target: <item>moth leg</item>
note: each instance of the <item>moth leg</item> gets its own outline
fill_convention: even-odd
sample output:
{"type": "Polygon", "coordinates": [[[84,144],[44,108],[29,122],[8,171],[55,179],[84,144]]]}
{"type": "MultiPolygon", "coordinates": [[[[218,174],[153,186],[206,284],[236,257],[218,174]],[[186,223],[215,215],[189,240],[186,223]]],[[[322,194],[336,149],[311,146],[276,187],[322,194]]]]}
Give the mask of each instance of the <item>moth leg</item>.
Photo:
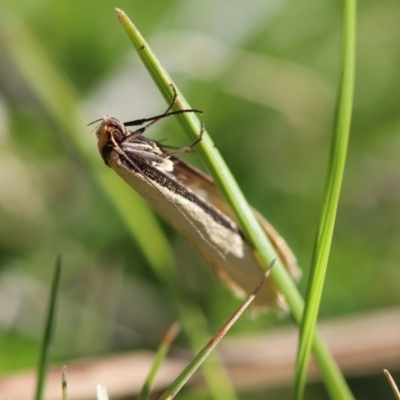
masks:
{"type": "Polygon", "coordinates": [[[177,93],[175,87],[171,84],[172,89],[174,94],[172,102],[164,113],[153,117],[141,119],[130,121],[124,123],[125,126],[137,126],[142,125],[147,122],[149,123],[135,131],[131,132],[132,135],[139,136],[143,134],[148,128],[160,120],[169,116],[174,115],[191,112],[202,114],[203,112],[199,110],[195,109],[188,109],[173,111],[169,111],[172,109],[176,102],[177,97],[177,93]]]}
{"type": "MultiPolygon", "coordinates": [[[[137,126],[142,125],[147,122],[151,122],[151,124],[153,124],[158,121],[158,120],[167,116],[168,116],[170,111],[175,104],[176,102],[177,97],[177,93],[175,88],[171,83],[171,86],[173,90],[173,98],[171,103],[168,107],[166,111],[162,114],[152,117],[149,118],[139,119],[127,122],[124,123],[125,126],[137,126]]],[[[151,125],[149,123],[149,125],[147,127],[151,125]]],[[[140,131],[138,130],[139,131],[134,131],[136,132],[140,131]]]]}
{"type": "Polygon", "coordinates": [[[177,148],[176,150],[172,151],[165,152],[163,153],[163,157],[168,157],[175,154],[180,153],[187,153],[191,152],[196,145],[202,141],[205,130],[205,125],[203,121],[201,121],[201,127],[199,135],[199,138],[197,139],[189,146],[181,148],[177,148]]]}

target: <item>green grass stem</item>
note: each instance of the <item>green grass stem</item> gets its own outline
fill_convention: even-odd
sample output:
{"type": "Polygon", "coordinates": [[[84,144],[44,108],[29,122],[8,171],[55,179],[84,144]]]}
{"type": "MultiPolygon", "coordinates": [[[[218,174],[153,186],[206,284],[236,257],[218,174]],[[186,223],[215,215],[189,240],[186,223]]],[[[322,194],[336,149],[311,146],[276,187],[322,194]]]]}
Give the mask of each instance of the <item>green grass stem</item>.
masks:
{"type": "MultiPolygon", "coordinates": [[[[296,322],[300,324],[304,305],[303,301],[293,281],[284,268],[272,245],[266,237],[241,191],[207,132],[204,132],[203,139],[198,146],[202,159],[237,216],[246,235],[260,256],[265,268],[275,259],[276,263],[271,276],[278,287],[284,294],[296,322]]],[[[171,102],[173,94],[171,83],[175,87],[179,95],[175,109],[188,109],[192,108],[183,97],[175,84],[160,63],[141,34],[123,11],[117,9],[118,17],[139,56],[168,104],[171,102]]],[[[328,390],[333,398],[339,400],[352,399],[351,393],[335,361],[330,354],[316,330],[314,338],[313,352],[328,390]]],[[[191,140],[195,140],[199,137],[200,123],[198,117],[191,113],[185,113],[177,116],[191,140]]]]}
{"type": "Polygon", "coordinates": [[[341,72],[335,114],[330,156],[320,218],[315,243],[310,274],[306,294],[305,310],[300,329],[300,337],[296,365],[296,373],[293,394],[293,400],[302,400],[305,387],[309,360],[326,273],[333,234],[341,187],[343,179],[350,129],[354,89],[355,69],[356,16],[356,0],[345,0],[344,4],[341,55],[341,72]]]}
{"type": "Polygon", "coordinates": [[[38,377],[37,381],[35,399],[40,400],[44,399],[45,388],[51,355],[52,344],[55,325],[55,318],[57,299],[61,270],[61,259],[59,256],[56,262],[49,301],[44,334],[42,341],[42,344],[38,366],[38,377]]]}

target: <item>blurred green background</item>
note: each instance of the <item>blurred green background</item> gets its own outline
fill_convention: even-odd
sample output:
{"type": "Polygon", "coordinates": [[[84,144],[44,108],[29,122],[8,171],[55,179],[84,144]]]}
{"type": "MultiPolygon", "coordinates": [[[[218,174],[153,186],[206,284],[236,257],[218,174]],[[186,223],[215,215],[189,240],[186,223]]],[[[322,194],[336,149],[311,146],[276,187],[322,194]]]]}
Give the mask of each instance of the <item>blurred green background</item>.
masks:
{"type": "MultiPolygon", "coordinates": [[[[95,135],[88,123],[108,113],[124,121],[160,114],[167,107],[131,46],[116,17],[114,7],[123,8],[140,30],[192,106],[204,111],[203,121],[251,204],[277,228],[294,250],[305,275],[299,287],[304,291],[319,212],[328,156],[339,65],[341,2],[258,0],[252,2],[219,0],[189,1],[62,1],[34,0],[29,2],[2,0],[0,7],[0,367],[2,373],[36,365],[48,293],[56,255],[63,255],[63,270],[54,357],[61,360],[140,348],[154,348],[169,324],[178,316],[140,244],[134,243],[125,222],[92,174],[95,169],[116,180],[98,158],[95,135]]],[[[348,158],[320,319],[400,304],[400,172],[398,155],[400,147],[400,49],[400,3],[391,0],[377,1],[366,0],[359,4],[356,93],[348,158]]],[[[173,247],[179,272],[176,292],[182,301],[198,305],[215,331],[240,302],[217,284],[208,267],[187,244],[160,220],[173,247]]],[[[148,135],[180,147],[189,144],[176,120],[171,119],[155,125],[148,135]]],[[[230,334],[243,335],[290,322],[269,314],[255,320],[245,315],[235,326],[230,334]]],[[[161,252],[154,232],[147,226],[140,226],[143,237],[154,238],[154,254],[161,252]]],[[[132,213],[135,221],[135,196],[132,192],[132,213]]],[[[189,155],[190,162],[201,165],[195,155],[189,155]]]]}

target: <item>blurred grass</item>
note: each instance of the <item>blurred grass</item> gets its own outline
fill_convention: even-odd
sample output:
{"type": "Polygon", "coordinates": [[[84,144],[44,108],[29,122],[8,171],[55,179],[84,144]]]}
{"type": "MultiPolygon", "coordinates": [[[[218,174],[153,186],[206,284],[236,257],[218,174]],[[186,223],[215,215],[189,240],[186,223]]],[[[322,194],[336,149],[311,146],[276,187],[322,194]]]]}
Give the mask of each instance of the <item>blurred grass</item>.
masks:
{"type": "MultiPolygon", "coordinates": [[[[36,0],[29,3],[2,1],[1,14],[6,19],[6,7],[23,20],[39,39],[46,52],[76,89],[76,113],[90,115],[74,125],[95,153],[95,139],[84,125],[108,112],[123,120],[152,116],[166,107],[133,55],[113,13],[116,5],[134,17],[192,104],[205,111],[204,120],[248,200],[274,224],[292,246],[307,274],[327,163],[333,100],[338,74],[340,3],[315,1],[258,3],[248,10],[219,1],[198,5],[181,1],[166,1],[162,3],[102,2],[87,1],[79,5],[36,0]]],[[[0,257],[0,295],[8,300],[0,309],[1,371],[33,363],[27,359],[35,341],[39,342],[43,321],[31,315],[43,315],[49,273],[45,269],[59,252],[64,255],[65,267],[60,306],[65,309],[56,338],[55,353],[57,359],[155,345],[176,313],[170,308],[146,259],[131,242],[128,231],[89,176],[57,124],[51,120],[4,51],[3,36],[0,45],[0,257]]],[[[400,303],[399,215],[398,157],[400,123],[398,113],[400,102],[398,2],[366,0],[359,5],[357,78],[352,132],[347,168],[321,310],[322,318],[400,303]]],[[[164,228],[173,243],[183,283],[189,287],[178,289],[182,300],[195,297],[214,330],[227,314],[226,305],[235,301],[230,294],[218,287],[206,267],[168,227],[164,228]]],[[[285,323],[270,315],[253,322],[244,316],[233,329],[233,333],[242,334],[285,323]]],[[[165,122],[151,133],[178,145],[187,144],[174,120],[165,122]]]]}
{"type": "MultiPolygon", "coordinates": [[[[203,344],[198,342],[199,334],[204,337],[208,335],[206,322],[202,316],[201,311],[195,305],[191,305],[191,316],[185,309],[187,305],[181,306],[175,292],[176,271],[172,251],[164,234],[146,205],[138,196],[131,196],[130,191],[126,185],[107,170],[104,165],[99,166],[99,156],[94,157],[94,152],[89,149],[82,136],[75,134],[79,130],[74,127],[74,90],[69,87],[55,68],[32,33],[17,19],[10,15],[8,24],[3,30],[6,47],[8,53],[32,90],[55,123],[59,125],[65,135],[80,155],[83,164],[86,164],[87,171],[98,184],[100,188],[109,199],[129,231],[157,277],[169,303],[176,308],[194,351],[203,344]],[[196,333],[192,324],[193,317],[197,318],[196,333]],[[11,38],[17,36],[21,39],[15,43],[11,38]],[[30,51],[24,52],[24,47],[30,51]],[[60,99],[66,99],[63,103],[60,99]]],[[[214,353],[211,357],[214,363],[212,372],[206,363],[202,365],[203,373],[209,389],[215,398],[236,399],[235,394],[228,377],[222,368],[218,356],[214,353]]],[[[40,385],[38,398],[43,390],[40,385]]]]}

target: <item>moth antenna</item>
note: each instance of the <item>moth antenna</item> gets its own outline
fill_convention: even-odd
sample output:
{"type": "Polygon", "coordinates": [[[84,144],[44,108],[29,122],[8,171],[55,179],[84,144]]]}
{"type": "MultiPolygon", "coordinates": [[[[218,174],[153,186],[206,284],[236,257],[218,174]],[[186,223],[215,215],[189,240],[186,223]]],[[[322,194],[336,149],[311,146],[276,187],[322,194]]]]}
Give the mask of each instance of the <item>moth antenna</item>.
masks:
{"type": "Polygon", "coordinates": [[[150,127],[160,120],[167,117],[174,115],[192,112],[202,114],[204,113],[200,110],[194,109],[186,109],[182,110],[172,111],[171,110],[176,103],[176,100],[178,95],[175,87],[171,83],[171,87],[173,91],[173,97],[172,101],[164,113],[150,118],[141,119],[130,121],[124,123],[125,126],[135,126],[142,125],[147,122],[149,122],[148,124],[137,130],[130,133],[141,135],[150,127]]]}
{"type": "Polygon", "coordinates": [[[103,118],[99,118],[99,119],[93,121],[87,124],[87,126],[89,126],[98,122],[102,122],[103,120],[103,118]]]}

